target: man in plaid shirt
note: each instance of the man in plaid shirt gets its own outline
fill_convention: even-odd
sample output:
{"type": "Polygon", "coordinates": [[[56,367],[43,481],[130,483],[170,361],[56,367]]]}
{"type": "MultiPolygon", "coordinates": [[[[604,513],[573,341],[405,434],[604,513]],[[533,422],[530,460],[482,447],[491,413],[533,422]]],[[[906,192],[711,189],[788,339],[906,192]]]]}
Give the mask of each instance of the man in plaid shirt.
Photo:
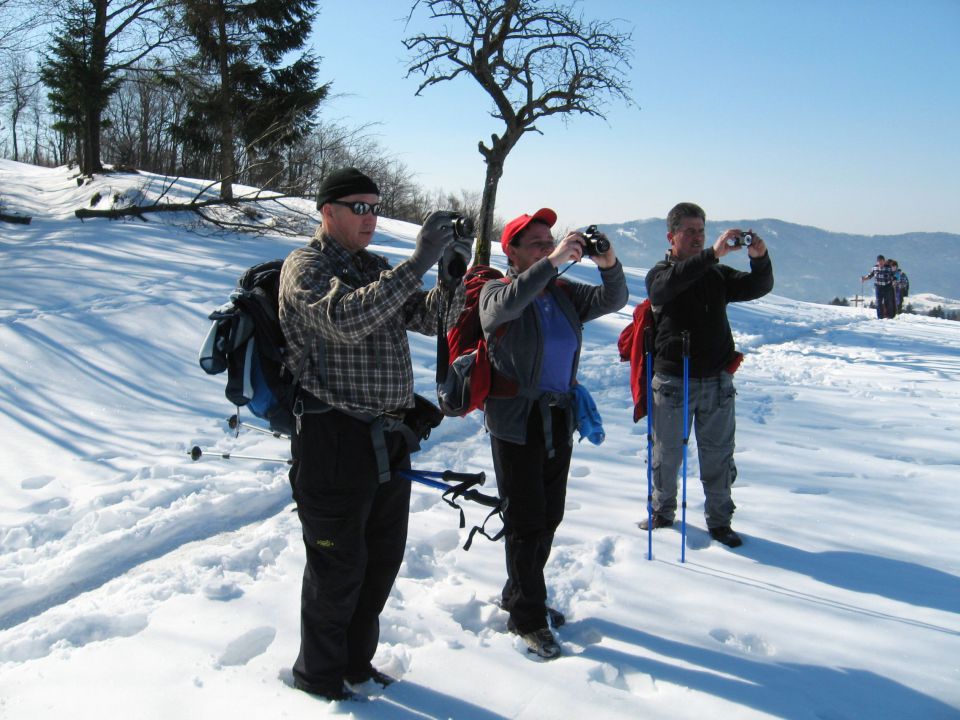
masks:
{"type": "Polygon", "coordinates": [[[863,281],[873,278],[875,287],[877,317],[881,319],[894,317],[896,315],[894,301],[893,273],[883,255],[877,255],[877,263],[869,273],[861,277],[863,281]]]}
{"type": "Polygon", "coordinates": [[[287,367],[294,373],[301,368],[298,425],[291,442],[293,460],[290,477],[307,550],[301,602],[301,649],[293,668],[295,687],[332,701],[355,698],[354,687],[370,681],[384,686],[393,680],[370,665],[379,637],[379,617],[397,575],[405,548],[411,484],[393,471],[410,468],[410,448],[404,432],[389,429],[414,406],[414,381],[406,330],[435,335],[439,311],[453,323],[461,311],[464,295],[462,281],[443,271],[456,258],[469,259],[472,240],[456,237],[452,212],[435,212],[423,223],[413,255],[393,269],[386,260],[365,250],[374,237],[380,205],[378,187],[370,178],[352,167],[328,175],[320,189],[317,202],[323,221],[311,243],[291,252],[282,267],[279,315],[288,348],[287,367]],[[421,289],[421,277],[442,258],[439,285],[429,292],[421,289]]]}

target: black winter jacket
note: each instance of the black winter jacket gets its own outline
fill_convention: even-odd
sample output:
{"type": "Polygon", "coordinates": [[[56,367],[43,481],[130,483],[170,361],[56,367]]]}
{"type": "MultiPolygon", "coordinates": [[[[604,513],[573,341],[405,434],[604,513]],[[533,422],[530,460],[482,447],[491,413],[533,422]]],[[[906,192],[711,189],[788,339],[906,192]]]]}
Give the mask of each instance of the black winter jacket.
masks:
{"type": "Polygon", "coordinates": [[[690,352],[689,375],[698,378],[715,376],[726,369],[734,359],[736,352],[726,310],[727,303],[758,299],[773,289],[773,272],[769,254],[750,259],[751,271],[745,273],[720,263],[712,248],[707,248],[698,255],[680,262],[669,255],[648,272],[645,282],[649,299],[654,308],[656,326],[654,371],[674,376],[683,376],[682,333],[685,329],[690,335],[690,352]]]}

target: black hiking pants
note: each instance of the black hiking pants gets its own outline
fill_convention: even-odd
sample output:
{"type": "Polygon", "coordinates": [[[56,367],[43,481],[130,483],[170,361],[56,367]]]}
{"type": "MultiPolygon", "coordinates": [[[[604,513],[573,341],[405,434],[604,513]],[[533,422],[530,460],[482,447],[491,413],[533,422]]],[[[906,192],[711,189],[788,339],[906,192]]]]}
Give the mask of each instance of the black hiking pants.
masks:
{"type": "Polygon", "coordinates": [[[509,499],[504,515],[507,580],[502,591],[502,602],[521,635],[547,626],[544,568],[549,557],[555,532],[563,517],[568,470],[572,454],[565,409],[551,408],[551,417],[555,457],[549,458],[544,438],[543,423],[536,404],[529,418],[526,444],[517,444],[491,437],[492,454],[500,497],[509,499]]]}
{"type": "MultiPolygon", "coordinates": [[[[379,637],[379,615],[386,602],[403,559],[408,523],[410,482],[393,474],[390,481],[380,484],[369,424],[331,409],[327,413],[303,415],[301,431],[291,441],[293,461],[290,477],[307,551],[301,598],[301,648],[292,670],[298,685],[311,692],[324,693],[340,690],[344,678],[368,676],[379,637]]],[[[410,469],[409,451],[401,434],[385,433],[391,470],[410,469]]]]}

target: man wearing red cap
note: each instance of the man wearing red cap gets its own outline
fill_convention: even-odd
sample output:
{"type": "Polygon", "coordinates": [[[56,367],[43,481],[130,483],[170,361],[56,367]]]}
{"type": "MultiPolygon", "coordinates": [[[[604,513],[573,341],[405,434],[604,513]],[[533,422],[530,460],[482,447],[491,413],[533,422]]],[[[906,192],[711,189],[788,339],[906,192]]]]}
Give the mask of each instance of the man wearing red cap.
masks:
{"type": "MultiPolygon", "coordinates": [[[[502,592],[502,605],[511,615],[507,626],[522,637],[530,651],[548,660],[560,656],[560,647],[548,626],[544,572],[554,534],[562,519],[575,420],[571,393],[575,384],[584,323],[625,306],[629,296],[624,273],[611,245],[604,253],[588,255],[600,270],[602,284],[596,286],[557,279],[560,264],[580,261],[588,246],[581,232],[570,232],[557,244],[550,233],[557,218],[555,211],[544,207],[531,215],[525,214],[508,222],[500,240],[510,266],[505,280],[492,280],[483,287],[479,301],[480,317],[494,374],[505,382],[496,384],[485,402],[485,423],[491,435],[492,454],[500,496],[508,500],[504,514],[507,579],[502,592]],[[512,388],[498,395],[497,386],[512,388]],[[505,332],[497,330],[509,322],[505,332]]],[[[554,627],[563,623],[562,614],[550,612],[554,627]]]]}

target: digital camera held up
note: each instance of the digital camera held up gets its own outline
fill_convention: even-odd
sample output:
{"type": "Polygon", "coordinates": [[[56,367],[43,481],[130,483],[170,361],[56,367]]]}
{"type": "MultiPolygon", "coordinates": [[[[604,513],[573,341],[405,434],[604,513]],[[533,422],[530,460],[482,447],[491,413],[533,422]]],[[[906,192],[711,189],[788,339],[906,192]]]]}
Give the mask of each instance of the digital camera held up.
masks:
{"type": "Polygon", "coordinates": [[[453,227],[454,233],[457,238],[473,238],[475,235],[475,225],[473,219],[467,216],[460,215],[456,215],[453,220],[453,227]]]}
{"type": "Polygon", "coordinates": [[[729,238],[725,241],[728,247],[733,247],[750,246],[754,240],[753,234],[749,232],[739,234],[741,235],[729,238]]]}
{"type": "Polygon", "coordinates": [[[584,253],[589,256],[598,256],[607,252],[610,248],[610,243],[604,234],[599,232],[596,225],[589,225],[583,232],[585,242],[584,253]]]}
{"type": "Polygon", "coordinates": [[[454,239],[445,249],[440,261],[440,278],[445,278],[450,282],[458,281],[465,275],[470,258],[472,243],[475,236],[475,225],[472,218],[455,213],[451,213],[451,220],[454,239]]]}

